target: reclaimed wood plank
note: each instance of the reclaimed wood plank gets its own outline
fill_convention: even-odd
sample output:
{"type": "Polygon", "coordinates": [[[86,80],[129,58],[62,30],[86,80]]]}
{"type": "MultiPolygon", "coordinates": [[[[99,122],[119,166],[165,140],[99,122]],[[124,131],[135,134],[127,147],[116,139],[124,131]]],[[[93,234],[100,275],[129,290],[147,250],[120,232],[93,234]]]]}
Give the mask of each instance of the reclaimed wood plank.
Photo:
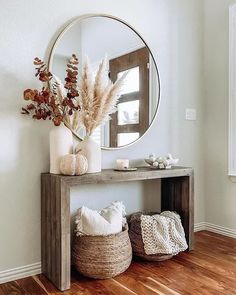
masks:
{"type": "Polygon", "coordinates": [[[162,179],[161,196],[161,210],[163,211],[167,210],[176,211],[180,215],[183,226],[184,229],[189,251],[193,250],[194,242],[194,197],[193,178],[193,174],[187,176],[166,178],[162,179]]]}
{"type": "Polygon", "coordinates": [[[125,172],[115,171],[112,169],[104,169],[101,173],[97,173],[87,174],[79,176],[52,175],[48,173],[44,174],[52,177],[59,178],[64,181],[70,186],[80,185],[84,184],[101,183],[109,183],[122,182],[153,179],[157,179],[175,177],[187,176],[192,175],[193,171],[192,168],[184,167],[174,167],[170,169],[162,170],[154,170],[147,167],[140,167],[137,171],[125,172]]]}

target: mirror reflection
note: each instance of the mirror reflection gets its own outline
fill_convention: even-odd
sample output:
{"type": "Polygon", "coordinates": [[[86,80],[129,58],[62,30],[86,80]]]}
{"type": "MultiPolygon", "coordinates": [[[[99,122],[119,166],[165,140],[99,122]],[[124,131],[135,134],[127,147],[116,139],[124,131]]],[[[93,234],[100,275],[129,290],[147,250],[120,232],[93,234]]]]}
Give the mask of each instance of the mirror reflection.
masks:
{"type": "MultiPolygon", "coordinates": [[[[114,82],[125,73],[127,74],[121,90],[116,112],[111,115],[111,119],[102,126],[98,127],[92,134],[93,139],[103,147],[108,148],[116,148],[128,145],[140,138],[148,129],[153,120],[157,110],[159,98],[159,79],[155,63],[147,46],[136,32],[122,22],[110,17],[100,16],[93,16],[79,19],[75,22],[64,31],[54,46],[50,61],[50,67],[52,72],[62,81],[64,80],[66,65],[72,53],[76,54],[80,61],[79,68],[79,73],[81,72],[84,59],[88,56],[89,57],[92,69],[95,73],[102,59],[106,56],[108,60],[109,67],[107,71],[112,82],[114,82]]],[[[84,137],[84,130],[73,130],[80,138],[84,137]]]]}

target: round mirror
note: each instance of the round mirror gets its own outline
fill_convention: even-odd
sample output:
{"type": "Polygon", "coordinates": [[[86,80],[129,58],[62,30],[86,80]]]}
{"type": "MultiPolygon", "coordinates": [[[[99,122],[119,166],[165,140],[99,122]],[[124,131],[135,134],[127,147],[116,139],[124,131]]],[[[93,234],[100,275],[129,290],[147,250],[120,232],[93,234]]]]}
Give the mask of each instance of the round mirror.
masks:
{"type": "MultiPolygon", "coordinates": [[[[157,113],[159,103],[160,91],[160,84],[158,70],[155,61],[151,52],[144,40],[134,29],[123,21],[111,16],[103,15],[87,15],[76,19],[67,26],[58,37],[51,51],[49,62],[49,70],[63,82],[65,78],[66,68],[72,54],[76,54],[79,60],[78,71],[80,77],[85,57],[89,57],[92,72],[96,73],[102,59],[106,56],[107,60],[108,74],[110,79],[113,83],[125,73],[125,78],[119,93],[119,98],[117,102],[116,111],[111,115],[109,120],[94,130],[92,137],[102,148],[109,149],[122,148],[135,142],[143,136],[152,123],[157,113]]],[[[84,136],[84,129],[72,130],[75,135],[82,140],[84,136]]]]}

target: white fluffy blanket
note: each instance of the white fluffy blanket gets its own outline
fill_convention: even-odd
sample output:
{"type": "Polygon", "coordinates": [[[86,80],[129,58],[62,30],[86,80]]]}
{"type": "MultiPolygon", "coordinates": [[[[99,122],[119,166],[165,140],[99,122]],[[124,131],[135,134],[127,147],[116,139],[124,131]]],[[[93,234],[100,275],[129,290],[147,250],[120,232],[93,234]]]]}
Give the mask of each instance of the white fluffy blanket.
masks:
{"type": "Polygon", "coordinates": [[[142,215],[141,218],[142,239],[143,239],[145,253],[148,255],[157,254],[173,254],[175,255],[182,251],[185,251],[188,247],[186,242],[184,230],[182,226],[180,216],[174,212],[166,211],[160,214],[152,215],[154,216],[142,215]]]}

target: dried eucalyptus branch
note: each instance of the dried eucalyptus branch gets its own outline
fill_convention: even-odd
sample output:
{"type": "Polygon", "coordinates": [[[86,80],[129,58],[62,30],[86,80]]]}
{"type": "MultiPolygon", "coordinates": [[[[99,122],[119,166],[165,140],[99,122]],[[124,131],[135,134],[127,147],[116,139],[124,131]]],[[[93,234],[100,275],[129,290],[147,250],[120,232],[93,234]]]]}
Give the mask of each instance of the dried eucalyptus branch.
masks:
{"type": "Polygon", "coordinates": [[[44,84],[41,90],[26,89],[24,92],[24,99],[31,102],[29,104],[22,108],[22,114],[29,115],[34,119],[41,120],[41,119],[46,120],[47,119],[52,120],[55,126],[59,126],[63,122],[70,122],[69,118],[75,111],[79,111],[79,107],[77,103],[77,99],[79,95],[78,90],[77,92],[78,61],[77,57],[73,54],[67,65],[67,76],[65,80],[66,82],[64,87],[66,88],[66,94],[64,94],[61,88],[58,80],[51,74],[46,65],[43,61],[38,58],[34,58],[34,63],[36,72],[35,76],[44,84]]]}

